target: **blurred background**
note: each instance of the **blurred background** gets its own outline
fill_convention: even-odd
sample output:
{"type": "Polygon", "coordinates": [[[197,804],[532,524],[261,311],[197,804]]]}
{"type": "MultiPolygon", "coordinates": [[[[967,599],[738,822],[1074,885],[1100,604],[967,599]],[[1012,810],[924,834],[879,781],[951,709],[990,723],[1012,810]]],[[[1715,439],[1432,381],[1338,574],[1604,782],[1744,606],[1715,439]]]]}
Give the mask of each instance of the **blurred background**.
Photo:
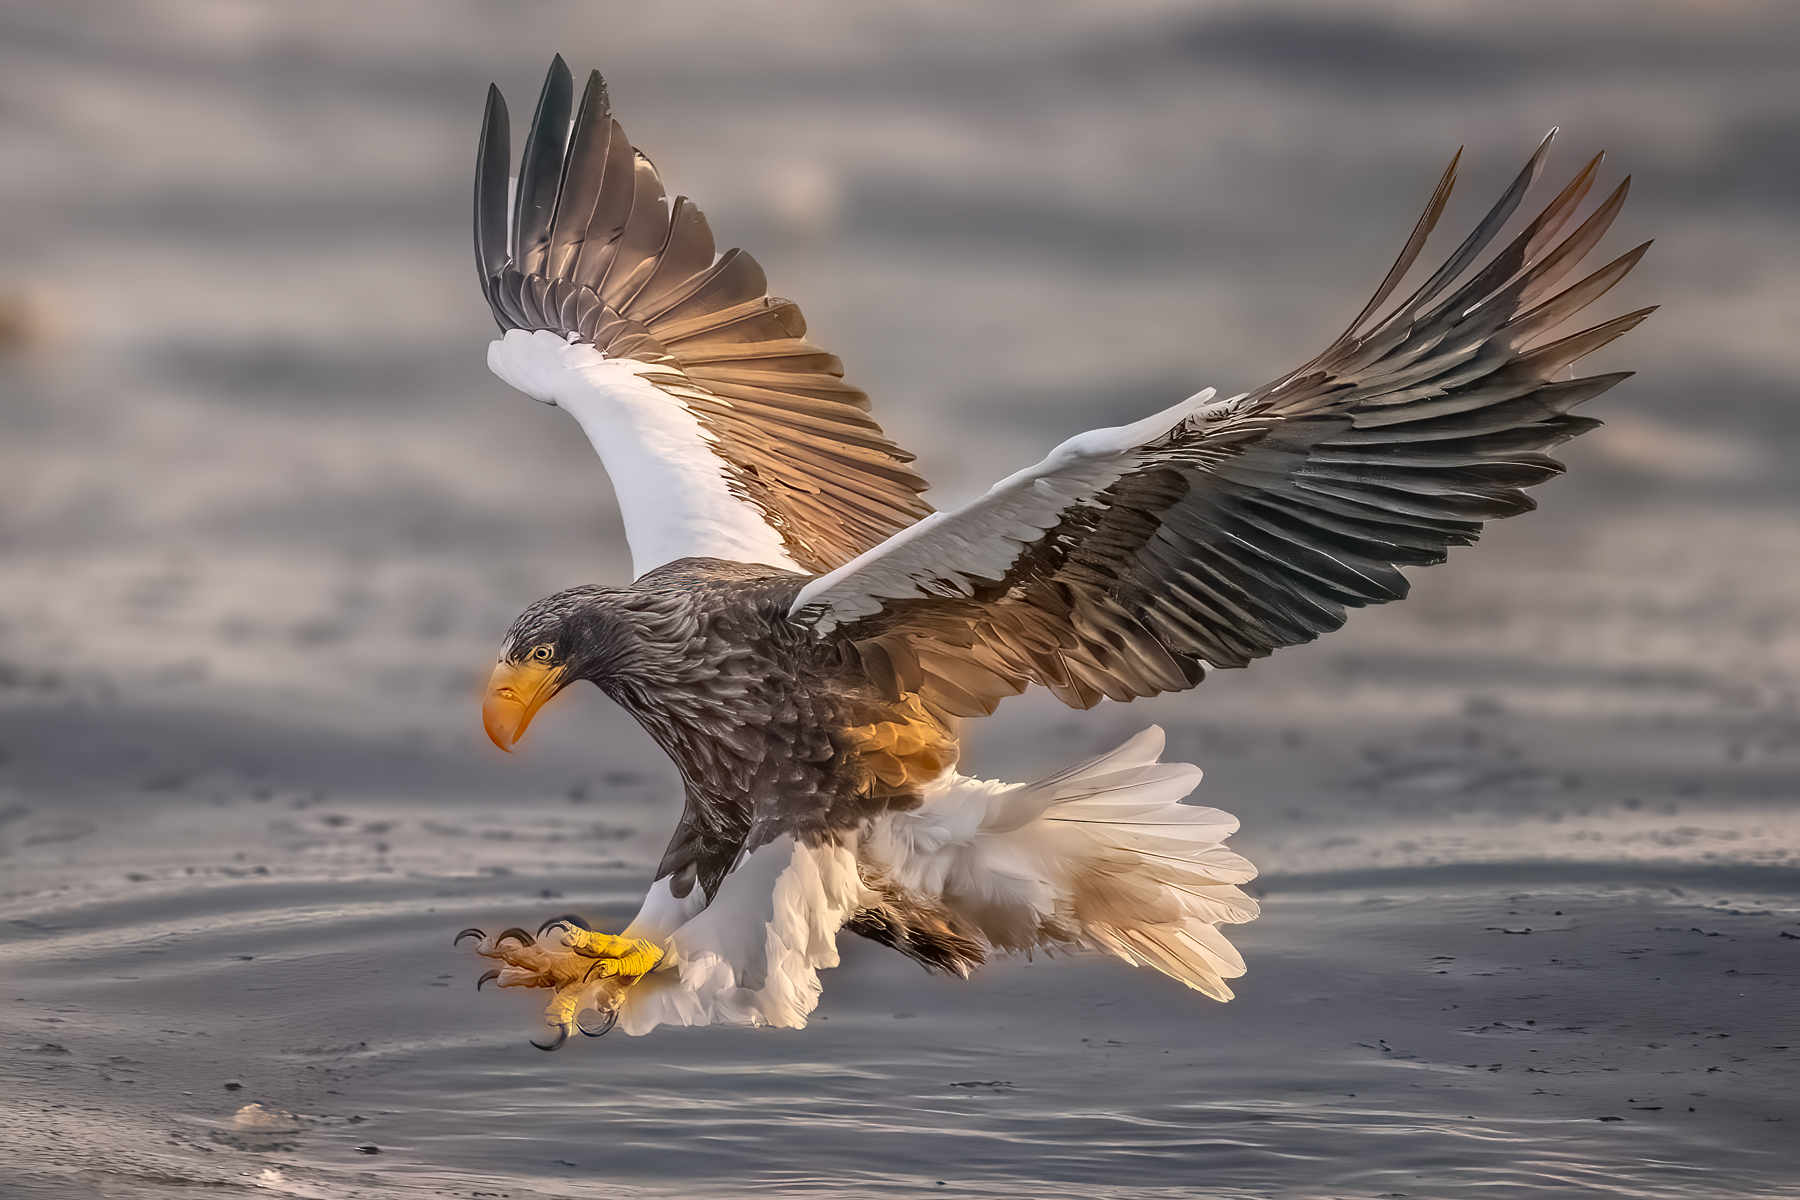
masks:
{"type": "MultiPolygon", "coordinates": [[[[65,0],[0,6],[0,899],[20,962],[61,962],[38,934],[126,913],[160,929],[235,905],[270,929],[379,894],[439,941],[438,895],[526,918],[565,894],[628,906],[674,823],[679,781],[649,740],[594,693],[560,699],[510,760],[482,737],[477,701],[503,630],[524,605],[565,585],[624,580],[629,564],[607,481],[573,422],[510,391],[484,369],[493,323],[475,283],[467,210],[484,87],[500,84],[521,134],[552,53],[604,72],[627,133],[708,215],[721,247],[746,246],[847,368],[950,507],[1077,431],[1137,418],[1208,385],[1232,395],[1304,362],[1336,336],[1382,277],[1452,153],[1465,146],[1459,189],[1426,260],[1446,254],[1553,125],[1562,127],[1542,197],[1604,148],[1603,190],[1630,172],[1633,195],[1594,265],[1654,236],[1652,254],[1592,315],[1663,305],[1647,325],[1579,366],[1639,374],[1585,409],[1608,424],[1564,449],[1571,474],[1536,491],[1541,505],[1416,578],[1411,600],[1356,615],[1342,632],[1178,696],[1081,715],[1027,696],[975,730],[965,770],[1022,780],[1116,743],[1154,719],[1209,776],[1199,798],[1235,813],[1272,897],[1372,878],[1451,883],[1560,866],[1566,880],[1646,882],[1727,904],[1731,879],[1787,880],[1800,852],[1800,474],[1800,8],[1783,0],[1153,0],[893,3],[492,0],[65,0]]],[[[458,979],[458,1011],[492,1042],[527,1027],[477,1007],[458,979]]]]}
{"type": "MultiPolygon", "coordinates": [[[[1800,448],[1800,90],[1792,86],[1800,13],[1783,2],[1676,0],[1478,5],[1409,0],[1355,3],[784,4],[69,2],[0,12],[0,743],[0,808],[21,812],[5,844],[66,832],[46,797],[94,788],[139,808],[178,800],[208,772],[227,799],[271,771],[288,787],[320,787],[370,756],[425,756],[477,791],[511,779],[559,789],[613,755],[672,784],[673,772],[596,698],[568,698],[504,769],[482,740],[473,699],[507,623],[528,601],[573,583],[623,579],[627,561],[608,484],[572,422],[504,388],[483,369],[492,324],[474,283],[466,210],[483,88],[497,80],[523,123],[551,54],[605,71],[627,131],[708,214],[723,246],[746,245],[847,367],[950,506],[1074,431],[1131,419],[1207,385],[1240,392],[1306,360],[1334,336],[1379,280],[1452,152],[1468,147],[1442,241],[1458,238],[1551,126],[1563,127],[1547,187],[1601,148],[1635,190],[1602,255],[1657,238],[1647,262],[1594,313],[1663,304],[1651,323],[1582,366],[1640,374],[1590,407],[1608,427],[1566,448],[1572,474],[1538,491],[1543,506],[1419,578],[1409,603],[1359,615],[1342,633],[1160,705],[1114,706],[1064,731],[1085,750],[1157,716],[1211,768],[1280,718],[1329,730],[1381,711],[1420,745],[1384,748],[1362,773],[1418,768],[1460,803],[1479,803],[1485,760],[1440,777],[1429,765],[1476,736],[1476,757],[1586,754],[1595,730],[1655,731],[1632,750],[1680,762],[1670,786],[1762,804],[1800,761],[1794,452],[1800,448]],[[305,768],[267,758],[303,743],[305,768]],[[616,744],[593,754],[595,720],[616,744]]],[[[1067,714],[1028,699],[976,739],[976,768],[1031,771],[1038,728],[1067,714]]],[[[1246,815],[1270,793],[1261,762],[1222,804],[1246,815]]]]}

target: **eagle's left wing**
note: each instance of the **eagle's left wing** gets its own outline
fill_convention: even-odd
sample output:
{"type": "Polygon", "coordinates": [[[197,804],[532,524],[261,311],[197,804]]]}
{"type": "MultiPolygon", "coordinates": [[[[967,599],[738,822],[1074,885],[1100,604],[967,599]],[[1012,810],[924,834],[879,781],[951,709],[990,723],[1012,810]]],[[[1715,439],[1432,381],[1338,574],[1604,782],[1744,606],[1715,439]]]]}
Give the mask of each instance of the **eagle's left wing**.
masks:
{"type": "Polygon", "coordinates": [[[868,396],[843,380],[842,362],[809,340],[797,305],[768,295],[765,276],[752,257],[735,248],[717,257],[705,217],[683,196],[668,204],[658,173],[614,121],[600,74],[592,72],[571,129],[572,77],[558,55],[543,88],[513,191],[508,190],[509,122],[503,97],[491,87],[479,150],[475,192],[475,249],[484,292],[504,336],[490,347],[489,364],[502,378],[533,397],[565,408],[580,421],[614,481],[637,575],[686,557],[713,557],[809,572],[829,571],[932,511],[919,496],[927,484],[868,414],[868,396]]]}
{"type": "Polygon", "coordinates": [[[1484,522],[1534,507],[1523,490],[1563,469],[1543,451],[1599,423],[1568,412],[1626,377],[1559,378],[1571,363],[1638,324],[1648,308],[1560,338],[1554,332],[1629,272],[1648,243],[1557,292],[1610,225],[1625,197],[1624,184],[1572,232],[1564,233],[1594,181],[1598,157],[1482,268],[1468,273],[1514,212],[1542,165],[1548,138],[1498,204],[1420,290],[1385,317],[1371,320],[1417,257],[1454,182],[1454,161],[1386,281],[1344,335],[1304,367],[1241,397],[1214,402],[1209,391],[1135,425],[1085,433],[956,512],[929,517],[851,563],[808,583],[791,606],[795,619],[855,644],[873,677],[947,715],[979,715],[1035,682],[1076,707],[1193,687],[1208,668],[1235,667],[1341,626],[1348,609],[1400,598],[1408,588],[1399,567],[1442,562],[1449,546],[1474,542],[1484,522]]]}

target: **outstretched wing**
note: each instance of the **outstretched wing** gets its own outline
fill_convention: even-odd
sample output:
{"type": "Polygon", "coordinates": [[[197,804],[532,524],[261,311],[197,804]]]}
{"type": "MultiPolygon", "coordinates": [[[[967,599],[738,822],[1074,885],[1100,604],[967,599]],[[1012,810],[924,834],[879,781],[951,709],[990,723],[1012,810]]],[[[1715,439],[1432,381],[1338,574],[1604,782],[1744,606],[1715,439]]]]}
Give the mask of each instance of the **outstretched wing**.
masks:
{"type": "Polygon", "coordinates": [[[683,196],[668,204],[657,170],[630,142],[612,114],[599,72],[591,74],[571,131],[572,77],[559,55],[546,81],[508,203],[508,110],[497,88],[490,88],[478,159],[475,193],[475,249],[485,295],[504,334],[488,357],[497,374],[534,397],[570,409],[590,435],[616,485],[638,574],[682,557],[721,557],[813,572],[831,570],[932,511],[918,496],[926,484],[868,414],[868,396],[844,381],[841,361],[804,337],[806,325],[796,304],[769,295],[763,270],[737,248],[717,257],[705,217],[683,196]]]}
{"type": "Polygon", "coordinates": [[[1340,626],[1348,609],[1403,597],[1409,584],[1398,567],[1442,562],[1448,547],[1476,541],[1484,522],[1535,507],[1522,490],[1563,470],[1544,451],[1598,424],[1568,411],[1627,377],[1627,373],[1555,381],[1566,366],[1640,323],[1650,308],[1550,341],[1551,333],[1615,284],[1640,259],[1648,243],[1551,296],[1605,232],[1625,199],[1628,179],[1570,234],[1562,236],[1595,179],[1598,157],[1481,270],[1468,273],[1510,218],[1541,169],[1549,138],[1491,212],[1419,290],[1385,317],[1371,320],[1411,267],[1444,207],[1456,174],[1453,161],[1392,271],[1347,332],[1307,365],[1249,394],[1214,403],[1209,392],[1134,426],[1081,435],[964,508],[928,519],[803,588],[791,609],[797,619],[854,641],[875,678],[948,714],[976,715],[1035,682],[1077,707],[1192,687],[1208,668],[1237,667],[1340,626]]]}

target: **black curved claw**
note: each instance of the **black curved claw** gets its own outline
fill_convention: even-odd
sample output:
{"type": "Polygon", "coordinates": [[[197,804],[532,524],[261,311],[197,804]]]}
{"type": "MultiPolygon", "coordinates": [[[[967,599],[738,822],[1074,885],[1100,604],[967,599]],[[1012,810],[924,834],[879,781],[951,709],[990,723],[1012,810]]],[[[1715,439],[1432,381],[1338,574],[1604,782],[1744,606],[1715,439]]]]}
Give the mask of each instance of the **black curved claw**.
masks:
{"type": "Polygon", "coordinates": [[[555,1039],[551,1044],[545,1045],[532,1040],[530,1044],[541,1050],[548,1051],[553,1051],[560,1048],[567,1040],[569,1030],[567,1024],[558,1027],[555,1039]]]}
{"type": "Polygon", "coordinates": [[[459,945],[464,938],[472,936],[480,940],[485,940],[486,936],[484,932],[477,928],[471,927],[465,929],[458,934],[453,941],[453,945],[459,945]]]}
{"type": "Polygon", "coordinates": [[[598,1031],[591,1031],[581,1022],[579,1013],[575,1018],[575,1025],[578,1031],[585,1036],[595,1038],[603,1036],[615,1026],[618,1018],[618,1010],[614,1009],[604,1013],[605,1023],[598,1031]]]}
{"type": "Polygon", "coordinates": [[[537,932],[540,937],[552,927],[559,924],[570,925],[592,933],[593,928],[584,918],[577,914],[570,913],[547,920],[539,928],[537,932]]]}
{"type": "Polygon", "coordinates": [[[535,946],[535,939],[531,934],[519,927],[513,927],[504,931],[494,939],[496,944],[509,938],[515,938],[524,946],[535,946]]]}
{"type": "Polygon", "coordinates": [[[499,977],[501,970],[497,968],[488,971],[481,976],[477,982],[477,990],[480,991],[485,984],[499,977]]]}

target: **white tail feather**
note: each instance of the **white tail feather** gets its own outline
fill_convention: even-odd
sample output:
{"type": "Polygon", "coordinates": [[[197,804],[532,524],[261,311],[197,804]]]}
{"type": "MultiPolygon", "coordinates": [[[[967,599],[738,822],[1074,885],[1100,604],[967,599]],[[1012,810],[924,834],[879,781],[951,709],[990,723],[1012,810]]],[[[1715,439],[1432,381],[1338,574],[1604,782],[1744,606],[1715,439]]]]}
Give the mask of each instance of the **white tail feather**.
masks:
{"type": "Polygon", "coordinates": [[[1161,729],[1153,726],[1110,752],[1030,785],[1010,785],[949,774],[928,792],[920,808],[879,818],[864,841],[860,857],[876,866],[892,885],[943,905],[997,947],[1014,950],[1071,942],[1097,946],[1134,964],[1154,967],[1217,1000],[1232,997],[1223,980],[1244,974],[1244,962],[1216,926],[1255,919],[1257,903],[1238,888],[1256,876],[1253,865],[1219,843],[1237,829],[1237,821],[1220,810],[1178,804],[1199,782],[1202,772],[1188,764],[1158,762],[1165,741],[1161,729]]]}

